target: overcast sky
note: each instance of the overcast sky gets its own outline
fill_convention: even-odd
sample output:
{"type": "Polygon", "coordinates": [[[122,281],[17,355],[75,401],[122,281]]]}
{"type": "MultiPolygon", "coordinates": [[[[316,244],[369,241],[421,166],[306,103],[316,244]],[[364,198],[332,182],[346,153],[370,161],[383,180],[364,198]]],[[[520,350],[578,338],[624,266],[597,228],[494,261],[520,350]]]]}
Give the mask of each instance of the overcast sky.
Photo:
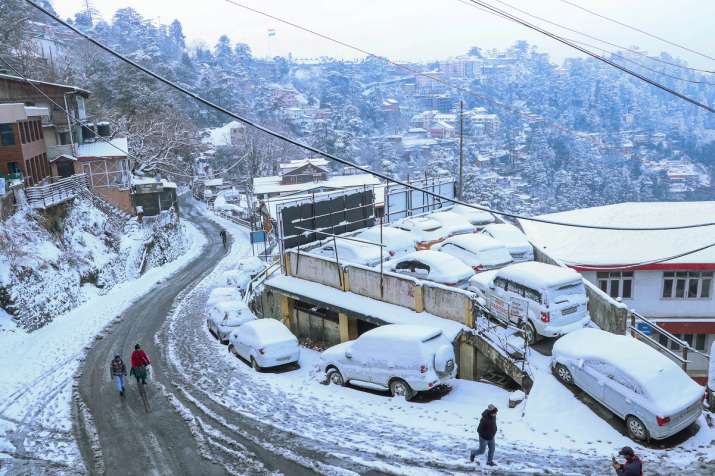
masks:
{"type": "MultiPolygon", "coordinates": [[[[504,48],[520,38],[534,44],[558,61],[576,54],[573,50],[537,33],[454,0],[235,0],[245,4],[394,59],[425,60],[449,57],[464,53],[472,45],[485,49],[504,48]]],[[[256,56],[293,54],[297,58],[328,56],[349,58],[359,56],[353,51],[232,5],[223,0],[90,0],[107,21],[118,8],[131,6],[148,18],[165,23],[179,19],[189,42],[200,41],[213,45],[220,34],[227,34],[233,42],[247,42],[256,56]],[[269,39],[267,29],[275,29],[276,35],[269,39]]],[[[712,32],[715,20],[715,0],[570,0],[575,3],[708,55],[715,57],[715,45],[712,32]]],[[[628,46],[636,45],[650,52],[666,51],[687,60],[691,66],[714,68],[715,62],[598,18],[557,0],[504,0],[510,4],[534,14],[617,44],[628,46]]],[[[85,0],[52,0],[56,10],[65,18],[84,8],[85,0]]],[[[588,39],[544,25],[565,36],[593,43],[588,39]]],[[[495,0],[489,0],[494,6],[507,9],[495,0]]],[[[538,22],[519,13],[513,12],[525,19],[538,22]]]]}

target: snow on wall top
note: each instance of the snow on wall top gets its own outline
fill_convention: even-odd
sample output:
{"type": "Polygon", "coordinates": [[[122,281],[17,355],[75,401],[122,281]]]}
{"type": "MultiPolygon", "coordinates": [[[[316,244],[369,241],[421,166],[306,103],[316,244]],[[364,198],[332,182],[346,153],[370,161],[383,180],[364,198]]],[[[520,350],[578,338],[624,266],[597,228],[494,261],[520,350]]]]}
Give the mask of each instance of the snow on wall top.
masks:
{"type": "Polygon", "coordinates": [[[77,156],[78,158],[91,157],[128,157],[128,143],[127,138],[116,138],[108,141],[99,141],[92,143],[78,144],[77,156]]]}
{"type": "Polygon", "coordinates": [[[344,175],[328,177],[326,181],[321,181],[292,184],[281,184],[281,176],[256,177],[253,182],[255,194],[278,193],[283,193],[305,191],[326,187],[327,188],[345,188],[376,185],[380,183],[378,178],[370,174],[355,174],[353,175],[344,175]]]}
{"type": "MultiPolygon", "coordinates": [[[[715,226],[666,231],[630,231],[598,230],[551,225],[524,220],[520,220],[521,226],[535,245],[543,249],[550,255],[568,264],[601,265],[623,265],[667,257],[710,244],[715,236],[715,226]]],[[[574,210],[545,215],[539,217],[571,223],[616,226],[643,227],[687,225],[715,221],[715,201],[704,202],[650,202],[642,203],[628,202],[612,205],[574,210]]],[[[715,248],[710,248],[693,254],[674,259],[667,263],[702,263],[715,264],[715,248]]]]}

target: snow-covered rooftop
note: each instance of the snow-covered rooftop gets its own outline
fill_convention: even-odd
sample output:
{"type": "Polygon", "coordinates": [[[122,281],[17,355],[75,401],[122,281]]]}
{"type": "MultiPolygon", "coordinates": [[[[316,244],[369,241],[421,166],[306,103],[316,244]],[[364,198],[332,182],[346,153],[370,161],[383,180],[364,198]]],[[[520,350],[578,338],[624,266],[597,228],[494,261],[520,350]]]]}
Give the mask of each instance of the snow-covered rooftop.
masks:
{"type": "Polygon", "coordinates": [[[77,150],[77,158],[103,157],[128,157],[128,143],[127,138],[116,138],[109,140],[100,140],[96,142],[90,143],[79,144],[77,150]]]}
{"type": "Polygon", "coordinates": [[[237,121],[232,121],[220,127],[207,130],[208,136],[202,142],[218,147],[219,146],[228,146],[232,145],[231,136],[231,131],[234,129],[242,129],[246,127],[243,124],[237,121]]]}
{"type": "MultiPolygon", "coordinates": [[[[571,265],[620,265],[644,262],[672,256],[713,243],[715,236],[715,226],[665,231],[629,231],[599,230],[550,225],[521,219],[520,224],[534,244],[543,249],[551,256],[571,265]]],[[[545,215],[539,217],[571,223],[616,226],[641,227],[674,226],[711,222],[715,222],[715,201],[699,202],[647,202],[643,203],[629,202],[605,206],[580,209],[545,215]]],[[[662,267],[687,263],[715,264],[715,247],[662,263],[662,267]]]]}
{"type": "Polygon", "coordinates": [[[380,183],[378,178],[370,174],[356,174],[350,175],[331,176],[324,181],[291,184],[281,184],[281,176],[258,177],[254,178],[254,194],[262,194],[285,193],[307,191],[322,188],[338,189],[355,187],[376,185],[380,183]]]}

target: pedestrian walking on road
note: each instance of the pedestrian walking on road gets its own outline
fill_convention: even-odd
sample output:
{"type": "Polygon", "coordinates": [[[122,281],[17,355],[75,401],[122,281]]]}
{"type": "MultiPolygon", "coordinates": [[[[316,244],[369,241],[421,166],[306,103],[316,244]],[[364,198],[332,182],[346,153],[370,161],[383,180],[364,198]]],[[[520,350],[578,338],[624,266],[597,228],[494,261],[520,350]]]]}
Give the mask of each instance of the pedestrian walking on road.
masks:
{"type": "Polygon", "coordinates": [[[479,441],[479,448],[470,450],[470,462],[473,462],[476,456],[484,454],[488,446],[487,461],[487,465],[492,466],[496,465],[493,459],[495,451],[495,437],[497,430],[496,417],[498,410],[493,404],[490,404],[487,409],[483,411],[481,417],[477,430],[479,441]]]}
{"type": "Polygon", "coordinates": [[[225,249],[227,249],[227,234],[225,230],[223,229],[221,229],[220,234],[224,248],[225,249]]]}
{"type": "Polygon", "coordinates": [[[138,383],[146,384],[147,372],[146,367],[151,364],[150,359],[140,345],[136,344],[135,349],[131,355],[131,369],[130,374],[136,378],[138,383]]]}
{"type": "Polygon", "coordinates": [[[622,465],[616,461],[615,456],[613,459],[613,466],[618,476],[643,476],[642,462],[637,455],[635,455],[634,451],[631,447],[625,446],[619,451],[619,455],[625,457],[625,461],[622,465]]]}
{"type": "Polygon", "coordinates": [[[110,375],[114,382],[119,393],[123,398],[125,387],[124,382],[124,378],[127,374],[126,367],[120,355],[116,355],[110,364],[110,375]]]}

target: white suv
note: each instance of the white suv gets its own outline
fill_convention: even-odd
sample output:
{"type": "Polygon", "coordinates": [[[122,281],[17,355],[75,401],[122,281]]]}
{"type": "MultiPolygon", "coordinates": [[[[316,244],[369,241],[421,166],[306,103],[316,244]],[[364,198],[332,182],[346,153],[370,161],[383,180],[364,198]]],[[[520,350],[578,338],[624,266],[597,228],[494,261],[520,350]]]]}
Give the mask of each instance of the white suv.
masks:
{"type": "Polygon", "coordinates": [[[348,382],[357,386],[381,390],[389,390],[393,396],[402,396],[408,400],[414,397],[417,392],[430,390],[448,381],[456,376],[457,368],[453,345],[440,329],[417,325],[401,325],[395,324],[382,326],[368,331],[355,340],[339,344],[328,349],[321,354],[320,370],[325,372],[329,382],[338,385],[343,385],[348,382]]]}

